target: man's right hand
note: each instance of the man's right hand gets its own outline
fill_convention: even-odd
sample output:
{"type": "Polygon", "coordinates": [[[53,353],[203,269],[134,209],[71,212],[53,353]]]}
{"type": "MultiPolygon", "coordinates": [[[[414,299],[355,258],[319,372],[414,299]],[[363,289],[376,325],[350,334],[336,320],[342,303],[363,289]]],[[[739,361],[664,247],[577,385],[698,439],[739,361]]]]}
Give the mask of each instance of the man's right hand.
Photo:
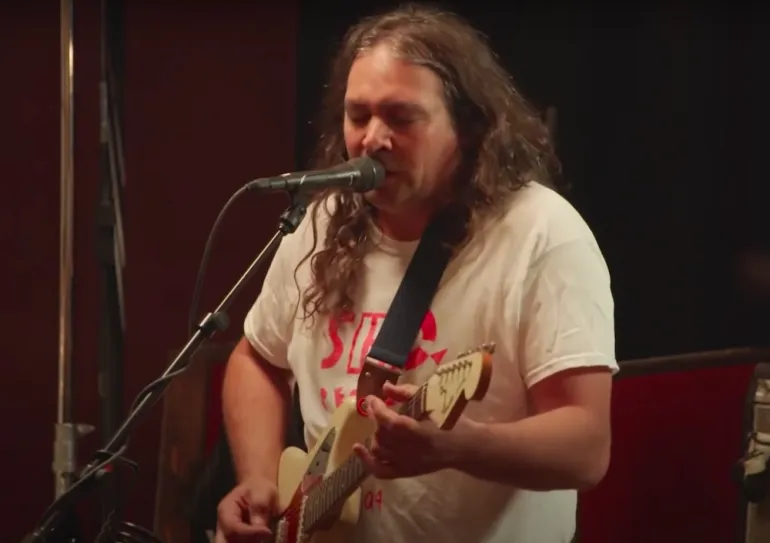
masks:
{"type": "Polygon", "coordinates": [[[253,543],[269,541],[272,534],[269,525],[271,515],[275,512],[277,491],[275,485],[263,479],[251,479],[240,484],[224,497],[218,506],[217,519],[216,543],[253,543]]]}

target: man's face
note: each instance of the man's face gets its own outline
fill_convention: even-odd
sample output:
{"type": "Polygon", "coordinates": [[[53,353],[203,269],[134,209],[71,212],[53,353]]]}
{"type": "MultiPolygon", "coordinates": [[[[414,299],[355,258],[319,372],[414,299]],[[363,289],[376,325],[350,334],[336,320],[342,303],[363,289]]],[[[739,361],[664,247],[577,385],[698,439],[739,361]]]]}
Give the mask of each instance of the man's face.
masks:
{"type": "Polygon", "coordinates": [[[458,138],[444,101],[442,83],[436,74],[427,68],[408,63],[393,56],[387,47],[379,46],[355,60],[349,73],[345,98],[344,134],[347,151],[350,159],[365,155],[381,160],[387,172],[383,186],[364,195],[373,205],[383,211],[395,214],[434,208],[444,192],[451,187],[452,177],[459,163],[458,138]]]}

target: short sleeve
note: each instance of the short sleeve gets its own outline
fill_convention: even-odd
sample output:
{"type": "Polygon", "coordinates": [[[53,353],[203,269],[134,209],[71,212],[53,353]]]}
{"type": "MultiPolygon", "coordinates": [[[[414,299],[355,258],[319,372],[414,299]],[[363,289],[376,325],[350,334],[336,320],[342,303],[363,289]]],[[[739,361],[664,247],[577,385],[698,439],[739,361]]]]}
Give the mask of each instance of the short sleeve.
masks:
{"type": "Polygon", "coordinates": [[[296,264],[292,265],[295,260],[296,246],[293,239],[287,237],[282,241],[271,263],[257,299],[248,312],[244,322],[244,335],[256,351],[267,361],[280,368],[289,369],[287,353],[293,330],[293,322],[296,315],[298,298],[294,270],[296,264]]]}
{"type": "Polygon", "coordinates": [[[551,247],[535,260],[527,273],[520,308],[519,349],[520,371],[527,387],[561,371],[580,367],[603,366],[616,373],[618,369],[615,355],[614,308],[608,268],[595,241],[589,238],[578,238],[551,247]]]}

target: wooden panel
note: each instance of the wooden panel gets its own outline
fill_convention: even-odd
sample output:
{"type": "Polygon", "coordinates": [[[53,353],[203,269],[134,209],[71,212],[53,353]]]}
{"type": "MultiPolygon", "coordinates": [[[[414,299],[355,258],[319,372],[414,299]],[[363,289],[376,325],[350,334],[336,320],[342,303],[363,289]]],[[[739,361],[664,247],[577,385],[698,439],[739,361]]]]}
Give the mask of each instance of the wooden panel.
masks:
{"type": "Polygon", "coordinates": [[[189,502],[206,459],[205,445],[210,395],[210,377],[215,366],[226,362],[235,343],[206,344],[193,356],[193,360],[184,373],[176,377],[166,391],[163,402],[163,413],[158,464],[158,482],[155,508],[154,531],[167,543],[187,543],[190,539],[188,512],[189,502]]]}

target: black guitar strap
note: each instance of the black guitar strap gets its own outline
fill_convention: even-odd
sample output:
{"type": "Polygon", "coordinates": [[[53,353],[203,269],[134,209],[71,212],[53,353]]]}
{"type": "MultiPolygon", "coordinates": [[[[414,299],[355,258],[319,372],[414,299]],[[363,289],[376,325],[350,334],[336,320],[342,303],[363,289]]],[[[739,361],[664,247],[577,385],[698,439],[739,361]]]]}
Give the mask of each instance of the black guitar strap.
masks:
{"type": "Polygon", "coordinates": [[[360,400],[368,395],[382,396],[381,389],[386,380],[395,382],[401,374],[416,340],[419,329],[429,309],[451,255],[451,249],[442,243],[441,220],[434,220],[426,229],[410,262],[400,285],[390,306],[380,330],[369,352],[358,380],[357,397],[360,400]]]}

